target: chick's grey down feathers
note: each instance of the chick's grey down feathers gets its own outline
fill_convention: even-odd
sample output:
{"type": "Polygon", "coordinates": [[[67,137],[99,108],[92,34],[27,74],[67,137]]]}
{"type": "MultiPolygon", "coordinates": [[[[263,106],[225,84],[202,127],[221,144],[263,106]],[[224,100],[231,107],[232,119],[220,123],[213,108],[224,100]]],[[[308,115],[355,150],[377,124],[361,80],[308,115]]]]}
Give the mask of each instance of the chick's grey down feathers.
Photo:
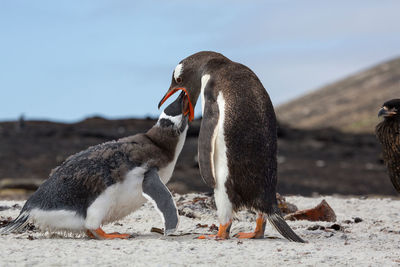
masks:
{"type": "MultiPolygon", "coordinates": [[[[182,101],[185,96],[182,94],[165,109],[157,124],[145,133],[131,136],[93,146],[68,158],[58,167],[52,170],[49,177],[27,201],[16,219],[0,231],[1,234],[7,234],[16,231],[20,231],[30,219],[30,211],[37,209],[44,211],[72,211],[84,219],[87,217],[88,208],[106,189],[115,184],[124,182],[128,173],[138,167],[144,168],[144,173],[131,179],[136,179],[139,183],[143,177],[143,182],[136,185],[142,187],[142,192],[153,200],[161,212],[166,224],[165,233],[174,231],[178,222],[178,217],[175,205],[171,194],[157,172],[165,167],[172,168],[180,151],[177,148],[179,142],[184,142],[188,121],[187,117],[182,115],[182,101]],[[175,122],[170,121],[170,117],[175,117],[175,122]]],[[[126,203],[128,207],[135,203],[126,203]]],[[[67,225],[63,230],[70,230],[67,225]]],[[[163,177],[164,180],[170,177],[163,177]]]]}
{"type": "Polygon", "coordinates": [[[108,187],[122,180],[129,171],[135,167],[146,163],[149,168],[155,167],[162,168],[174,158],[174,149],[177,143],[176,132],[172,128],[167,130],[169,134],[157,127],[154,127],[146,133],[123,138],[117,141],[112,141],[91,147],[86,150],[70,156],[66,161],[52,171],[48,179],[41,185],[37,191],[27,202],[24,208],[39,207],[46,210],[67,209],[75,209],[81,216],[86,217],[86,211],[90,204],[108,187]],[[42,199],[43,196],[50,194],[52,199],[42,199]],[[64,207],[65,203],[69,203],[70,207],[64,207]],[[41,192],[46,190],[46,194],[41,192]]]}

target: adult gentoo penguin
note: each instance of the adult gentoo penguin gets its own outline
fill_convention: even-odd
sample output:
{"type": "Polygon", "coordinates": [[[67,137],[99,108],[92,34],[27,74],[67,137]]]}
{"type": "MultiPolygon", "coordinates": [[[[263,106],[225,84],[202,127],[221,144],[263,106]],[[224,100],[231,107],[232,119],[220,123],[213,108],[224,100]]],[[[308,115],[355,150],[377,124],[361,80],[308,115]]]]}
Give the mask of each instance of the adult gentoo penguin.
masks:
{"type": "Polygon", "coordinates": [[[220,226],[217,236],[203,236],[199,238],[211,238],[224,239],[229,238],[230,228],[234,212],[242,208],[248,208],[258,212],[257,224],[254,233],[237,233],[237,238],[263,238],[265,229],[266,219],[286,238],[292,241],[305,242],[294,233],[282,217],[276,199],[277,167],[277,126],[275,114],[269,96],[258,78],[248,67],[230,60],[221,54],[213,52],[206,51],[194,54],[181,61],[174,70],[171,85],[159,106],[171,95],[178,90],[184,90],[189,95],[190,105],[195,106],[199,95],[202,99],[202,111],[203,117],[200,130],[198,147],[200,172],[205,182],[210,186],[214,187],[215,199],[220,226]]]}
{"type": "Polygon", "coordinates": [[[385,119],[376,126],[376,134],[379,140],[382,145],[383,151],[383,158],[388,170],[388,173],[392,183],[396,190],[400,193],[400,99],[393,99],[384,103],[378,114],[378,117],[383,116],[385,119]]]}
{"type": "Polygon", "coordinates": [[[183,91],[178,98],[168,106],[160,116],[157,123],[148,132],[127,137],[91,147],[86,150],[71,156],[57,168],[52,171],[49,177],[26,202],[18,217],[6,227],[0,230],[1,234],[21,231],[28,222],[33,221],[35,225],[44,230],[57,230],[77,232],[86,232],[89,237],[101,239],[127,238],[131,235],[117,233],[107,234],[101,229],[101,225],[121,219],[140,207],[148,199],[154,201],[155,206],[160,212],[165,225],[165,234],[170,234],[175,230],[178,224],[178,218],[176,206],[171,194],[165,185],[170,179],[176,162],[184,143],[188,126],[188,117],[182,114],[188,114],[188,99],[183,91]]]}

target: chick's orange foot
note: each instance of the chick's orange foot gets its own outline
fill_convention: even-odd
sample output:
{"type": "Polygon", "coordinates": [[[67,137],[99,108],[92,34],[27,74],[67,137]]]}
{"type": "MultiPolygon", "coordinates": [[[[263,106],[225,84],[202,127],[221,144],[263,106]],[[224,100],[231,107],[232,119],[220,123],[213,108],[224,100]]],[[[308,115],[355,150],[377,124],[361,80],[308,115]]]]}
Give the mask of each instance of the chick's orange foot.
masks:
{"type": "Polygon", "coordinates": [[[127,239],[132,236],[129,234],[121,234],[117,232],[111,233],[106,233],[100,228],[98,228],[94,230],[87,230],[86,233],[90,238],[95,239],[127,239]]]}
{"type": "Polygon", "coordinates": [[[220,240],[224,240],[229,239],[230,228],[231,226],[232,221],[227,222],[229,223],[223,225],[221,224],[220,224],[217,235],[203,235],[198,237],[198,239],[209,239],[220,240]]]}

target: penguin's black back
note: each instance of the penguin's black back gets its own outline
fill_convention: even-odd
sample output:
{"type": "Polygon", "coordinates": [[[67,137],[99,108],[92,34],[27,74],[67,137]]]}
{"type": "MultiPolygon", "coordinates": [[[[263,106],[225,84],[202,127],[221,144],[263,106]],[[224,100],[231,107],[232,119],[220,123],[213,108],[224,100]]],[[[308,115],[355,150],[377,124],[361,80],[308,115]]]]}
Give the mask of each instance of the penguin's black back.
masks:
{"type": "Polygon", "coordinates": [[[225,100],[224,133],[227,152],[229,175],[226,184],[227,192],[235,210],[243,206],[269,213],[276,204],[277,162],[277,124],[274,110],[268,94],[258,78],[249,68],[241,64],[233,62],[226,58],[219,58],[208,62],[207,68],[211,69],[211,77],[216,95],[221,91],[225,100]]]}

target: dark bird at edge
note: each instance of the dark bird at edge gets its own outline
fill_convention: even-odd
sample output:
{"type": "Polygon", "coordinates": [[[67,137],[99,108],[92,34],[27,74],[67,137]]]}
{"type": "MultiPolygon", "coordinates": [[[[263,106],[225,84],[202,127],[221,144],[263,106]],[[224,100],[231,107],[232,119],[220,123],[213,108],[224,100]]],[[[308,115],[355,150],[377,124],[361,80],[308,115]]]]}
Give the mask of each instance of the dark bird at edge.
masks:
{"type": "Polygon", "coordinates": [[[383,116],[385,119],[376,126],[376,133],[377,137],[382,145],[383,153],[383,159],[388,170],[388,173],[392,183],[396,190],[400,193],[400,99],[393,99],[384,103],[382,107],[379,111],[378,116],[379,117],[383,116]]]}

